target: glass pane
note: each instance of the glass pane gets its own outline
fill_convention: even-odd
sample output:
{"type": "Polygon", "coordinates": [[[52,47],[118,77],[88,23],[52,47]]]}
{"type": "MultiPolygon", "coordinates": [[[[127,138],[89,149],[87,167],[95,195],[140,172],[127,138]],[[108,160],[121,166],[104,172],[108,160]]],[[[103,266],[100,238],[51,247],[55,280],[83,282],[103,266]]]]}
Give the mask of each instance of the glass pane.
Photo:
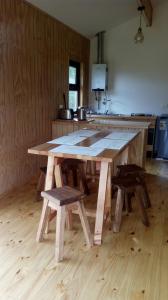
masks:
{"type": "Polygon", "coordinates": [[[69,108],[73,109],[75,112],[77,110],[78,104],[78,92],[76,91],[69,91],[69,108]]]}
{"type": "Polygon", "coordinates": [[[69,84],[76,84],[76,68],[71,66],[69,68],[69,84]]]}

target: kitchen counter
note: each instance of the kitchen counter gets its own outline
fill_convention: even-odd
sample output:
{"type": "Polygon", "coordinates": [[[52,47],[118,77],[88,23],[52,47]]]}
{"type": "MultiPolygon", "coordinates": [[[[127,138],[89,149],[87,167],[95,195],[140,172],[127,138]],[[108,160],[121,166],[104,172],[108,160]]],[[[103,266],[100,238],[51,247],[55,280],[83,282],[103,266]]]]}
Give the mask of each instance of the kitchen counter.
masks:
{"type": "Polygon", "coordinates": [[[145,116],[139,115],[133,115],[129,114],[131,115],[123,114],[102,114],[90,113],[92,114],[87,114],[87,117],[90,118],[129,118],[138,119],[136,118],[141,119],[145,119],[147,118],[156,119],[156,116],[154,115],[143,115],[145,116]]]}
{"type": "Polygon", "coordinates": [[[116,119],[114,120],[109,118],[105,119],[97,119],[99,118],[93,119],[94,118],[86,120],[81,121],[75,120],[69,120],[57,119],[51,123],[54,124],[61,124],[68,125],[73,124],[78,126],[84,126],[89,124],[98,125],[102,125],[106,126],[107,125],[111,125],[114,127],[127,127],[141,129],[145,128],[148,129],[150,125],[150,122],[139,121],[125,120],[120,120],[116,119]]]}
{"type": "Polygon", "coordinates": [[[114,127],[121,128],[121,127],[123,128],[127,127],[125,128],[129,128],[144,129],[142,128],[148,129],[150,125],[150,122],[145,122],[141,121],[141,122],[134,121],[130,121],[124,120],[126,121],[120,120],[112,120],[108,119],[104,120],[103,119],[101,120],[95,120],[91,122],[91,124],[96,125],[102,125],[106,126],[110,125],[114,127]]]}
{"type": "Polygon", "coordinates": [[[157,117],[155,116],[138,116],[124,115],[120,114],[122,115],[113,114],[109,115],[103,114],[87,114],[87,119],[90,120],[90,119],[93,120],[118,120],[127,121],[144,122],[150,122],[150,124],[149,128],[155,128],[156,120],[157,117]]]}
{"type": "Polygon", "coordinates": [[[67,123],[72,124],[84,124],[82,125],[87,124],[95,120],[92,118],[91,119],[85,120],[82,121],[73,119],[71,120],[57,119],[51,122],[54,124],[62,123],[66,124],[64,123],[69,124],[67,123]]]}

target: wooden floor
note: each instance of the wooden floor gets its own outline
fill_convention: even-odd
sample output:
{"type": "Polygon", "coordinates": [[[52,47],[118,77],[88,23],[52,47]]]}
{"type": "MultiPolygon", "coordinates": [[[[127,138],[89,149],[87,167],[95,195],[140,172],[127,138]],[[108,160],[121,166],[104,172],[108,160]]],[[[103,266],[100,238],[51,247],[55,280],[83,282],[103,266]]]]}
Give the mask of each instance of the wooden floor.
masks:
{"type": "MultiPolygon", "coordinates": [[[[145,228],[142,224],[139,218],[138,209],[134,205],[134,211],[128,216],[124,215],[120,234],[113,234],[110,228],[110,223],[106,224],[103,237],[103,245],[93,247],[90,251],[86,248],[83,235],[78,216],[74,216],[74,231],[66,232],[65,239],[65,260],[57,265],[54,261],[54,222],[52,231],[43,243],[39,244],[35,242],[36,231],[41,209],[42,202],[35,202],[35,184],[33,183],[20,188],[14,192],[7,195],[0,200],[0,300],[8,300],[31,299],[38,300],[110,300],[148,300],[168,300],[168,163],[156,162],[147,164],[148,169],[151,174],[147,175],[147,180],[152,202],[152,208],[148,210],[151,224],[150,228],[145,228]],[[157,176],[159,171],[162,177],[157,176]]],[[[94,223],[91,219],[92,231],[94,223]]],[[[94,196],[90,196],[91,201],[94,196]]]]}

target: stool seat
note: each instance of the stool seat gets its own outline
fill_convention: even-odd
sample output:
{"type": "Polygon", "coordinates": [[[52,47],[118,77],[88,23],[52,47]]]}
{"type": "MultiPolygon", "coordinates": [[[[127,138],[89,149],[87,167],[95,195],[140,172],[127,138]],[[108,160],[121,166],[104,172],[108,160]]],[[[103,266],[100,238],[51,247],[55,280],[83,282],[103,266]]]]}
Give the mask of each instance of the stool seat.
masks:
{"type": "Polygon", "coordinates": [[[84,194],[77,190],[68,186],[64,186],[62,187],[53,189],[46,191],[41,192],[41,196],[44,198],[46,198],[50,201],[54,202],[57,206],[61,206],[70,204],[75,202],[79,200],[84,194]]]}
{"type": "Polygon", "coordinates": [[[144,173],[145,171],[145,169],[135,164],[127,164],[125,165],[118,165],[117,167],[120,171],[121,172],[131,173],[138,172],[144,173]]]}
{"type": "Polygon", "coordinates": [[[115,177],[117,176],[112,177],[112,181],[113,185],[114,185],[121,188],[122,189],[127,189],[132,188],[138,186],[142,185],[141,184],[141,182],[134,176],[130,175],[128,176],[123,176],[115,177]]]}

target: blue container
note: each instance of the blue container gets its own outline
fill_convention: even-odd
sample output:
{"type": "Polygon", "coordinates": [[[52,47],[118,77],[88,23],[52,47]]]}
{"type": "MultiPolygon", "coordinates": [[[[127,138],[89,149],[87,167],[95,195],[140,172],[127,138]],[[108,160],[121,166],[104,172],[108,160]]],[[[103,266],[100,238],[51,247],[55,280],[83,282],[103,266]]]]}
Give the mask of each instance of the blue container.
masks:
{"type": "Polygon", "coordinates": [[[168,159],[168,115],[161,115],[161,116],[157,118],[156,128],[155,145],[154,149],[155,157],[164,159],[168,159]]]}

